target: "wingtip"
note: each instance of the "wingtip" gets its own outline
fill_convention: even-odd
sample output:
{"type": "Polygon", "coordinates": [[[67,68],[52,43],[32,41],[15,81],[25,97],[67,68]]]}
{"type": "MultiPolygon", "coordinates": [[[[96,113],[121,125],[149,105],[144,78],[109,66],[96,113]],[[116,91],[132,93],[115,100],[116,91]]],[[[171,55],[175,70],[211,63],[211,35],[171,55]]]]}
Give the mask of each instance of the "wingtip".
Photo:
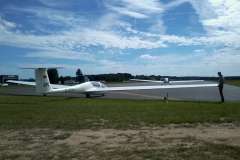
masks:
{"type": "Polygon", "coordinates": [[[20,69],[67,69],[67,67],[42,67],[38,66],[40,67],[17,67],[20,69]]]}

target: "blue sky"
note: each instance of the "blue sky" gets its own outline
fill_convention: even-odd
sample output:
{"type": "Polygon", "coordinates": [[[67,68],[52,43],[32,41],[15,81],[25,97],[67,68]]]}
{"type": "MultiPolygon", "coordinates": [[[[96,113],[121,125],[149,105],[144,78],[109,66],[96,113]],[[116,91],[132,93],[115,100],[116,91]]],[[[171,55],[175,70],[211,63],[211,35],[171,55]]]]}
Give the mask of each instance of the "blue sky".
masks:
{"type": "Polygon", "coordinates": [[[23,78],[29,78],[34,77],[33,71],[16,69],[19,67],[44,67],[62,66],[68,69],[58,70],[60,76],[75,76],[77,69],[80,68],[84,74],[123,73],[130,73],[133,75],[152,75],[191,76],[217,76],[217,72],[221,71],[224,76],[240,76],[240,4],[240,0],[143,0],[54,0],[0,0],[0,74],[16,74],[23,78]]]}

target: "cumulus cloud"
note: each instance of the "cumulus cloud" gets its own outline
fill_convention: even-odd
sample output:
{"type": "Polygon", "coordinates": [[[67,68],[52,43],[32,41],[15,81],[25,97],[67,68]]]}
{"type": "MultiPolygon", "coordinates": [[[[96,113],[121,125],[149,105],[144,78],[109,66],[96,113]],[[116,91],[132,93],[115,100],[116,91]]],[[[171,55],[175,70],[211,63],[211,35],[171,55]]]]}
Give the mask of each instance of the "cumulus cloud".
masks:
{"type": "MultiPolygon", "coordinates": [[[[208,0],[204,0],[202,1],[190,1],[190,2],[193,6],[198,14],[203,25],[205,29],[210,35],[214,34],[219,33],[219,29],[221,31],[227,31],[238,32],[239,34],[239,26],[240,22],[237,20],[240,19],[240,10],[239,12],[240,3],[238,0],[220,1],[212,0],[206,1],[208,0]]],[[[227,32],[221,32],[223,34],[227,32]]]]}

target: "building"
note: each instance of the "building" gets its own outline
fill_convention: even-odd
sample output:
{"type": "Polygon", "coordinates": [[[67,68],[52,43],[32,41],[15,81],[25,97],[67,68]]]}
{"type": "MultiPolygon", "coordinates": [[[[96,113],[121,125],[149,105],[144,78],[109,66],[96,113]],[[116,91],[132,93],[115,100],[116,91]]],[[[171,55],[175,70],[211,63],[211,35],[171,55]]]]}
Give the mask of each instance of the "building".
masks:
{"type": "Polygon", "coordinates": [[[5,84],[7,80],[18,80],[19,79],[18,75],[0,75],[0,83],[4,84],[4,82],[5,84]]]}

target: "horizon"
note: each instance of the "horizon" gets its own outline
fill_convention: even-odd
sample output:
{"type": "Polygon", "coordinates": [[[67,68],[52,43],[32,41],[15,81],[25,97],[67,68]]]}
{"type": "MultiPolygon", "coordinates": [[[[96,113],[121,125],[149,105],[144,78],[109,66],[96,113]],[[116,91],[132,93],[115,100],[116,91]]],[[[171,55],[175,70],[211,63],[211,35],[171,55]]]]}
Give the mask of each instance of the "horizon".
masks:
{"type": "MultiPolygon", "coordinates": [[[[134,77],[141,76],[145,76],[149,78],[149,77],[153,76],[157,77],[160,76],[162,78],[168,78],[166,77],[171,78],[220,78],[217,76],[177,76],[171,75],[173,76],[161,75],[143,75],[145,74],[139,75],[132,75],[131,73],[127,73],[125,74],[129,74],[134,77]]],[[[35,77],[24,78],[20,78],[19,76],[19,80],[31,80],[29,79],[35,80],[35,77]]],[[[76,74],[75,76],[71,76],[67,75],[65,76],[59,75],[59,79],[61,77],[66,78],[64,77],[76,78],[76,74]]],[[[83,76],[94,76],[101,75],[103,74],[92,74],[84,75],[83,73],[83,76]]],[[[224,76],[224,78],[233,78],[235,77],[240,78],[240,76],[224,76]]],[[[119,73],[104,73],[103,75],[106,74],[106,75],[111,74],[119,74],[119,73]]],[[[125,73],[121,73],[120,74],[124,74],[125,73]]]]}

